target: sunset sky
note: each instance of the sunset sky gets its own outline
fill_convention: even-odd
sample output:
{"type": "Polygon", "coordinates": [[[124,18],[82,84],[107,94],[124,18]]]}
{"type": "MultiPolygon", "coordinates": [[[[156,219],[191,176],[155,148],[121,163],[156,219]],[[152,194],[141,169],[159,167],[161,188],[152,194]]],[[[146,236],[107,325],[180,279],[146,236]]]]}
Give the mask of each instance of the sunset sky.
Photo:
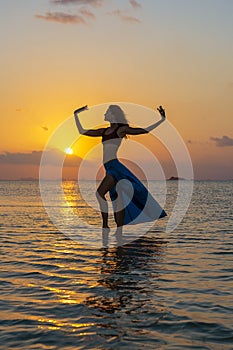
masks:
{"type": "MultiPolygon", "coordinates": [[[[0,0],[1,72],[1,98],[0,179],[15,179],[25,177],[38,177],[38,169],[41,153],[49,138],[57,127],[72,115],[73,110],[85,104],[92,106],[115,101],[129,102],[155,109],[161,104],[165,107],[168,119],[180,133],[190,153],[193,163],[195,179],[233,179],[233,0],[51,0],[0,0]]],[[[167,165],[166,176],[172,176],[172,170],[167,165]]],[[[75,156],[82,158],[83,154],[76,151],[75,156]]],[[[167,163],[166,153],[161,161],[167,163]]]]}

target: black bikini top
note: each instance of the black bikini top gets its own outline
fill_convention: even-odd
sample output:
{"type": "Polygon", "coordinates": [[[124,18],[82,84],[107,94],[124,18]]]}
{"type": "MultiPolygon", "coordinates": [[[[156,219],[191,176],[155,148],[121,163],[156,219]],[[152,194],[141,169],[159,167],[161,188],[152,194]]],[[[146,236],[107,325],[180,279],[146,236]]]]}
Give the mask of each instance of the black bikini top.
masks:
{"type": "Polygon", "coordinates": [[[111,139],[120,138],[117,133],[118,129],[122,126],[126,124],[119,124],[116,129],[109,134],[106,134],[106,130],[110,129],[108,128],[107,127],[102,136],[102,142],[106,141],[111,139]]]}

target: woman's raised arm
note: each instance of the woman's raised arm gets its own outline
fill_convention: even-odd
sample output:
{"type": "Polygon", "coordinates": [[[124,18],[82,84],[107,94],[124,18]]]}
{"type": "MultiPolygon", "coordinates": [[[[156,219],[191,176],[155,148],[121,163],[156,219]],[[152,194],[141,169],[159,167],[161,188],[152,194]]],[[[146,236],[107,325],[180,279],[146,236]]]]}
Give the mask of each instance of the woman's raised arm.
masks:
{"type": "Polygon", "coordinates": [[[93,129],[84,129],[81,124],[78,115],[78,113],[82,112],[88,109],[88,107],[86,106],[79,108],[74,111],[74,114],[76,125],[80,134],[88,136],[95,137],[102,136],[105,128],[93,129]]]}
{"type": "Polygon", "coordinates": [[[128,126],[122,127],[122,132],[118,132],[123,135],[120,136],[124,136],[127,134],[132,135],[136,135],[148,133],[152,130],[159,126],[159,125],[165,121],[166,117],[165,111],[161,105],[160,107],[156,109],[158,110],[161,116],[161,119],[157,122],[145,128],[136,128],[128,126]]]}
{"type": "Polygon", "coordinates": [[[145,128],[146,131],[149,132],[157,127],[162,123],[165,121],[166,117],[165,111],[162,106],[158,106],[160,107],[156,109],[159,111],[161,118],[159,121],[145,128]]]}

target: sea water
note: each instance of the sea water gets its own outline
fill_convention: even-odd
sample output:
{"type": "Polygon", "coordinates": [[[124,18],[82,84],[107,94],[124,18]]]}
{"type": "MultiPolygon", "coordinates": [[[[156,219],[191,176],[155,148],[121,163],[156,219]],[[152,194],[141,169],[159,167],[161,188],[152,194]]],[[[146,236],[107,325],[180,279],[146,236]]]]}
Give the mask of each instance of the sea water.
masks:
{"type": "MultiPolygon", "coordinates": [[[[196,181],[191,204],[182,222],[173,232],[169,233],[165,230],[166,219],[159,220],[152,228],[148,223],[148,233],[134,241],[118,247],[92,247],[76,240],[72,240],[56,228],[46,213],[40,195],[38,181],[0,181],[0,238],[1,262],[0,283],[1,287],[0,308],[0,349],[143,349],[233,349],[233,219],[232,198],[233,182],[196,181]]],[[[76,183],[67,181],[63,184],[70,202],[75,201],[75,208],[83,218],[91,224],[100,223],[100,217],[92,215],[82,202],[77,206],[77,194],[74,190],[76,183]]],[[[167,185],[167,198],[165,209],[169,215],[174,204],[177,191],[177,182],[169,181],[167,185]]],[[[159,193],[159,182],[150,182],[154,194],[159,193]]],[[[94,193],[91,182],[86,182],[86,190],[94,193]]]]}

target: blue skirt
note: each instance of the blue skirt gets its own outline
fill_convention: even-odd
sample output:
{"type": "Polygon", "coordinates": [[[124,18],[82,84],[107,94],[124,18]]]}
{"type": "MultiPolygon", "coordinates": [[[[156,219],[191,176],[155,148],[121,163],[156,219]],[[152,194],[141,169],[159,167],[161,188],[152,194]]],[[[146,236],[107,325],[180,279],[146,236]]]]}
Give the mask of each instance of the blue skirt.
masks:
{"type": "Polygon", "coordinates": [[[103,165],[105,166],[106,174],[110,174],[115,180],[116,184],[110,191],[110,197],[113,205],[114,215],[115,217],[116,207],[117,201],[116,200],[118,196],[117,192],[121,193],[122,202],[122,206],[124,209],[124,225],[131,224],[136,224],[146,222],[153,221],[166,216],[167,215],[158,203],[152,196],[147,189],[137,177],[125,166],[117,159],[113,159],[103,165]]]}

